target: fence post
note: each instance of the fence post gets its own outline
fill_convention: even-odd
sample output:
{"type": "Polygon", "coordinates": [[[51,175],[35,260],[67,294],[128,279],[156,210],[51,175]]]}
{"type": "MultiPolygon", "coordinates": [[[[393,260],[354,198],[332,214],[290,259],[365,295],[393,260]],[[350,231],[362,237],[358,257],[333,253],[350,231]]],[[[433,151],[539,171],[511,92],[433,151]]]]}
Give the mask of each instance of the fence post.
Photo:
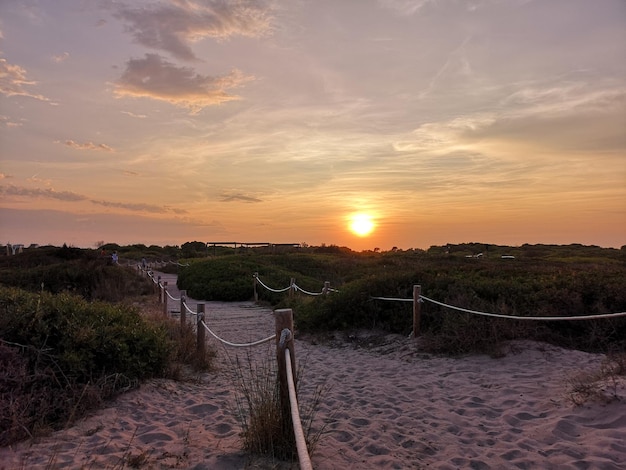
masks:
{"type": "Polygon", "coordinates": [[[186,290],[181,290],[180,293],[181,293],[180,302],[180,316],[181,330],[184,329],[186,322],[186,309],[185,304],[187,299],[186,298],[186,290]]]}
{"type": "Polygon", "coordinates": [[[258,276],[258,272],[255,272],[254,275],[254,280],[253,284],[254,292],[254,301],[257,302],[258,302],[258,294],[257,290],[258,276]]]}
{"type": "Polygon", "coordinates": [[[164,306],[163,311],[165,316],[168,316],[168,301],[167,296],[168,298],[167,292],[167,288],[168,282],[164,280],[163,285],[163,304],[164,306]]]}
{"type": "Polygon", "coordinates": [[[283,422],[287,429],[291,429],[292,425],[291,416],[289,394],[285,353],[285,349],[288,348],[291,356],[291,361],[292,375],[294,379],[294,385],[296,385],[296,377],[295,357],[293,335],[293,314],[292,309],[278,309],[274,311],[275,319],[275,324],[278,371],[280,387],[280,392],[281,410],[283,422]],[[280,340],[281,336],[284,329],[288,329],[291,333],[290,338],[281,347],[280,340]]]}
{"type": "Polygon", "coordinates": [[[414,285],[413,288],[413,338],[417,338],[419,336],[420,332],[421,302],[420,303],[421,292],[421,285],[414,285]]]}
{"type": "Polygon", "coordinates": [[[198,316],[197,325],[197,352],[200,358],[203,358],[205,353],[205,329],[202,323],[204,322],[205,316],[205,303],[197,303],[197,318],[198,316]]]}
{"type": "Polygon", "coordinates": [[[295,292],[295,278],[291,278],[290,284],[289,295],[290,298],[294,296],[295,292]]]}
{"type": "Polygon", "coordinates": [[[158,276],[157,279],[158,283],[157,281],[158,295],[159,295],[158,300],[160,304],[162,301],[162,291],[161,280],[161,276],[158,276]]]}
{"type": "Polygon", "coordinates": [[[324,286],[322,290],[323,295],[327,295],[329,292],[330,287],[330,283],[329,281],[325,281],[324,286]]]}

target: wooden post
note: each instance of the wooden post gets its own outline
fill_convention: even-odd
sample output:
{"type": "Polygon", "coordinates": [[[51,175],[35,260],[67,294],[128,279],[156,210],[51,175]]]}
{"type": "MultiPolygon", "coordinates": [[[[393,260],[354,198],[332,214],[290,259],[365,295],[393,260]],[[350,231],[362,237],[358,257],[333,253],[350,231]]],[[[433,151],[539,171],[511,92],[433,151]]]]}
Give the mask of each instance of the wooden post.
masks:
{"type": "Polygon", "coordinates": [[[197,351],[199,358],[203,358],[205,353],[205,335],[206,331],[202,323],[204,322],[205,316],[205,303],[197,303],[197,318],[198,316],[197,325],[197,351]]]}
{"type": "Polygon", "coordinates": [[[325,281],[324,286],[322,290],[323,295],[327,295],[329,292],[330,287],[330,283],[329,281],[325,281]]]}
{"type": "Polygon", "coordinates": [[[295,278],[291,278],[290,285],[289,293],[289,297],[293,297],[295,293],[295,278]]]}
{"type": "Polygon", "coordinates": [[[420,298],[421,294],[421,285],[414,285],[413,288],[413,338],[417,338],[420,334],[420,328],[421,306],[420,298]]]}
{"type": "Polygon", "coordinates": [[[285,349],[288,348],[290,352],[292,373],[294,380],[294,385],[296,385],[296,374],[294,345],[293,334],[293,314],[292,309],[279,309],[274,311],[275,319],[276,345],[276,350],[278,366],[278,372],[280,387],[281,410],[284,423],[290,430],[292,425],[291,416],[289,394],[285,354],[285,349]],[[282,347],[280,341],[284,329],[288,329],[291,333],[290,337],[282,347]]]}
{"type": "Polygon", "coordinates": [[[162,293],[161,280],[161,276],[158,276],[157,281],[157,285],[159,297],[158,298],[160,304],[162,301],[162,293]]]}
{"type": "Polygon", "coordinates": [[[254,281],[253,285],[254,291],[254,299],[255,303],[258,302],[258,294],[257,290],[258,276],[258,272],[255,272],[254,275],[254,281]]]}
{"type": "Polygon", "coordinates": [[[163,304],[164,306],[163,311],[165,316],[168,316],[168,301],[167,288],[168,282],[164,280],[163,285],[163,304]]]}
{"type": "Polygon", "coordinates": [[[184,328],[186,323],[186,309],[185,304],[187,299],[186,298],[187,294],[186,290],[181,290],[180,293],[181,293],[180,302],[180,316],[181,332],[184,328]]]}

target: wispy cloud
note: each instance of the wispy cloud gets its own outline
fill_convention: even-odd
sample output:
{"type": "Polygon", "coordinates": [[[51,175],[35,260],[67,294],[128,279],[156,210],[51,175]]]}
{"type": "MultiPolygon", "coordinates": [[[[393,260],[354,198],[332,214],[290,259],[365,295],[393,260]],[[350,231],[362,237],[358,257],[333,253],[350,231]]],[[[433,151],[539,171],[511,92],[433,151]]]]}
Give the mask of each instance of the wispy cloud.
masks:
{"type": "Polygon", "coordinates": [[[5,116],[0,116],[0,126],[3,126],[9,128],[19,127],[23,125],[23,123],[21,122],[16,122],[10,119],[9,117],[5,116]]]}
{"type": "Polygon", "coordinates": [[[82,195],[68,191],[57,191],[51,188],[42,189],[40,188],[28,188],[11,185],[0,186],[0,193],[4,196],[13,196],[37,198],[45,198],[63,201],[70,201],[74,202],[79,201],[85,201],[89,199],[82,195]]]}
{"type": "Polygon", "coordinates": [[[252,196],[247,195],[240,193],[234,193],[228,194],[226,193],[221,195],[220,202],[236,202],[255,203],[262,202],[262,200],[252,196]]]}
{"type": "Polygon", "coordinates": [[[127,25],[127,32],[131,33],[137,43],[150,48],[168,52],[177,58],[185,60],[197,60],[190,47],[190,43],[206,38],[224,39],[233,36],[259,37],[270,32],[272,16],[269,8],[265,1],[249,0],[224,1],[220,0],[199,1],[189,0],[172,0],[168,2],[138,7],[119,5],[114,15],[127,25]]]}
{"type": "Polygon", "coordinates": [[[128,111],[121,111],[122,113],[134,118],[143,119],[147,117],[147,115],[143,114],[138,114],[128,111]]]}
{"type": "Polygon", "coordinates": [[[44,179],[39,177],[39,174],[35,174],[25,180],[29,182],[29,183],[33,183],[46,186],[51,186],[52,184],[52,180],[48,179],[44,179]]]}
{"type": "Polygon", "coordinates": [[[65,52],[63,53],[58,55],[54,55],[52,56],[52,60],[56,63],[61,63],[67,60],[70,56],[71,55],[67,52],[65,52]]]}
{"type": "Polygon", "coordinates": [[[50,101],[50,99],[40,94],[35,93],[28,90],[27,87],[34,86],[38,82],[27,79],[27,71],[18,65],[9,64],[6,59],[0,59],[0,93],[8,97],[17,96],[22,96],[48,102],[50,101]]]}
{"type": "Polygon", "coordinates": [[[131,59],[127,62],[125,71],[115,85],[115,94],[119,96],[142,97],[165,101],[177,106],[188,108],[193,112],[198,112],[203,108],[239,99],[238,96],[228,93],[227,90],[239,86],[252,78],[246,77],[238,70],[234,70],[227,75],[214,77],[197,74],[191,67],[179,67],[165,60],[159,54],[146,54],[144,59],[131,59]]]}
{"type": "Polygon", "coordinates": [[[72,140],[66,140],[62,142],[57,140],[56,143],[62,143],[67,146],[79,150],[96,150],[101,151],[114,152],[115,150],[111,147],[105,144],[99,143],[101,144],[96,144],[92,142],[80,143],[76,142],[72,140]]]}
{"type": "Polygon", "coordinates": [[[52,188],[29,188],[12,185],[0,185],[0,194],[4,197],[12,197],[40,198],[71,202],[88,202],[105,207],[123,209],[136,212],[161,213],[175,213],[184,214],[188,211],[177,209],[175,210],[170,208],[158,205],[142,203],[126,203],[95,199],[89,197],[85,195],[69,191],[58,191],[52,188]]]}

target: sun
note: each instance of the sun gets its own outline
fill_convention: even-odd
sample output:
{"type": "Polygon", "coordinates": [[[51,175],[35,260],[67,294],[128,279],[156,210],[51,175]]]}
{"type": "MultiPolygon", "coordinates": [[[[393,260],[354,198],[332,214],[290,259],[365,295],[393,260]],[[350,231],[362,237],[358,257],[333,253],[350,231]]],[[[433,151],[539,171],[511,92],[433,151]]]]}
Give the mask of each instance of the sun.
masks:
{"type": "Polygon", "coordinates": [[[349,227],[351,231],[355,234],[360,237],[364,237],[369,235],[375,228],[375,224],[371,215],[364,213],[357,213],[350,216],[349,223],[349,227]]]}

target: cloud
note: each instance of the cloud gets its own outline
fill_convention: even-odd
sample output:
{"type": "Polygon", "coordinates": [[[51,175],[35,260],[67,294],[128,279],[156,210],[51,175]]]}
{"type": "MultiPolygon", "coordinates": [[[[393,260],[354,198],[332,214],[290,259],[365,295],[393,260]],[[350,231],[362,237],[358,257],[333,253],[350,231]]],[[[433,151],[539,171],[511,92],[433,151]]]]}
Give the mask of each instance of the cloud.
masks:
{"type": "Polygon", "coordinates": [[[47,102],[51,100],[40,94],[33,93],[27,90],[26,87],[36,85],[37,82],[26,79],[27,71],[18,65],[9,64],[6,59],[0,59],[0,93],[8,97],[15,96],[23,96],[47,102]]]}
{"type": "Polygon", "coordinates": [[[38,173],[30,177],[25,180],[31,183],[42,184],[46,186],[51,186],[52,182],[50,179],[43,179],[38,177],[38,173]]]}
{"type": "Polygon", "coordinates": [[[127,203],[93,199],[87,196],[69,191],[57,191],[52,188],[40,189],[42,188],[28,188],[12,185],[0,185],[0,195],[7,197],[13,196],[18,197],[41,198],[50,199],[68,202],[88,202],[105,207],[123,209],[138,212],[161,213],[170,213],[187,214],[185,210],[172,209],[162,206],[152,204],[140,203],[127,203]]]}
{"type": "Polygon", "coordinates": [[[67,191],[56,191],[51,188],[44,189],[36,188],[27,188],[11,185],[0,186],[0,193],[4,196],[18,196],[23,197],[44,198],[65,201],[72,201],[72,202],[89,200],[86,196],[67,191]]]}
{"type": "Polygon", "coordinates": [[[382,7],[388,8],[397,12],[402,15],[407,16],[413,15],[429,4],[437,4],[436,0],[378,0],[382,7]]]}
{"type": "Polygon", "coordinates": [[[134,8],[126,5],[120,5],[114,16],[127,24],[127,32],[131,33],[137,43],[150,48],[168,52],[177,58],[187,60],[197,60],[190,47],[190,43],[207,38],[224,39],[233,36],[259,37],[269,33],[272,18],[268,7],[263,1],[253,0],[237,0],[233,1],[211,0],[201,2],[192,0],[172,0],[168,2],[134,8]]]}
{"type": "Polygon", "coordinates": [[[626,142],[623,130],[624,117],[626,113],[626,93],[623,89],[610,83],[596,89],[597,84],[581,83],[556,84],[526,84],[507,94],[487,111],[471,113],[441,121],[424,123],[405,137],[401,137],[392,143],[394,150],[401,152],[416,152],[442,155],[448,152],[474,150],[513,155],[523,153],[530,155],[542,155],[546,152],[559,153],[594,149],[598,153],[622,151],[626,142]]]}
{"type": "Polygon", "coordinates": [[[138,114],[128,111],[121,111],[122,113],[135,118],[143,119],[147,117],[147,115],[143,114],[138,114]]]}
{"type": "Polygon", "coordinates": [[[24,124],[21,122],[16,122],[12,121],[9,117],[5,116],[0,116],[0,126],[4,126],[8,128],[16,127],[20,127],[24,124]]]}
{"type": "Polygon", "coordinates": [[[116,151],[111,147],[105,144],[96,144],[92,142],[78,143],[72,140],[67,140],[63,142],[57,141],[55,143],[62,143],[67,146],[79,150],[100,150],[110,152],[116,151]]]}
{"type": "Polygon", "coordinates": [[[220,201],[223,202],[233,202],[237,201],[249,203],[255,203],[262,202],[262,200],[252,196],[248,196],[244,194],[236,193],[231,194],[222,194],[220,201]]]}
{"type": "Polygon", "coordinates": [[[399,141],[392,143],[394,150],[401,152],[411,151],[412,152],[446,152],[458,150],[466,143],[462,138],[490,126],[495,122],[495,116],[490,113],[486,113],[480,114],[478,113],[472,116],[466,116],[455,118],[445,122],[439,122],[425,123],[413,131],[408,139],[399,141]]]}
{"type": "Polygon", "coordinates": [[[234,88],[251,79],[251,77],[245,77],[237,69],[224,76],[213,77],[199,75],[190,67],[179,67],[165,60],[159,54],[146,54],[144,59],[130,59],[126,65],[126,69],[121,77],[115,85],[115,94],[119,96],[142,97],[165,101],[177,106],[188,108],[195,113],[206,107],[238,99],[238,96],[227,93],[227,89],[234,88]]]}
{"type": "Polygon", "coordinates": [[[70,54],[68,52],[64,52],[64,53],[58,55],[54,55],[52,56],[52,60],[56,63],[60,63],[65,61],[66,60],[70,57],[70,54]]]}

